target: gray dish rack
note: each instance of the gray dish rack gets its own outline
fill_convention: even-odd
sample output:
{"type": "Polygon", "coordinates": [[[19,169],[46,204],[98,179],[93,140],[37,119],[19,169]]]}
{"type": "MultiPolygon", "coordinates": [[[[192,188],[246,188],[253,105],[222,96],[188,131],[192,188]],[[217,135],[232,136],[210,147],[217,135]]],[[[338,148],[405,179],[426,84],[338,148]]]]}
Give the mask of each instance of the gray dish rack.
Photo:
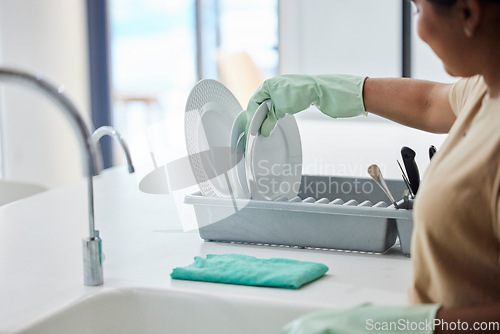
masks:
{"type": "MultiPolygon", "coordinates": [[[[404,255],[410,256],[411,238],[413,225],[412,210],[397,209],[392,205],[387,205],[387,197],[372,179],[364,178],[320,176],[303,175],[299,195],[293,199],[279,198],[273,201],[250,200],[235,198],[217,198],[203,197],[200,192],[185,196],[185,203],[193,205],[199,229],[200,237],[207,241],[235,242],[292,246],[299,247],[359,251],[366,252],[383,253],[395,245],[398,235],[401,250],[404,255]]],[[[388,187],[396,198],[401,198],[406,187],[403,181],[387,180],[388,187]]]]}

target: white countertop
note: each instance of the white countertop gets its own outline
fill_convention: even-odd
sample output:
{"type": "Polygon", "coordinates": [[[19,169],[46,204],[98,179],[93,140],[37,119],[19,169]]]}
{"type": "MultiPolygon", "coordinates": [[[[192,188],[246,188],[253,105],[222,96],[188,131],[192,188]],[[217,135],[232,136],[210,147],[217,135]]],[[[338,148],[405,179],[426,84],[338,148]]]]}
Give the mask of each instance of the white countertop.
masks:
{"type": "Polygon", "coordinates": [[[87,287],[83,285],[83,275],[81,239],[88,236],[86,185],[84,180],[72,185],[52,190],[0,207],[0,333],[10,332],[85,296],[120,287],[150,287],[158,289],[170,289],[245,298],[283,301],[321,306],[345,306],[367,302],[386,304],[407,304],[406,290],[411,278],[411,261],[399,253],[376,255],[342,252],[204,242],[195,231],[183,232],[175,204],[170,195],[152,195],[141,193],[137,187],[136,176],[127,174],[125,167],[110,169],[94,179],[96,226],[103,240],[104,262],[104,285],[100,287],[87,287]],[[194,256],[204,256],[211,253],[240,253],[262,258],[279,257],[325,263],[330,269],[324,277],[298,290],[253,287],[174,280],[169,277],[174,267],[192,264],[194,256]]]}

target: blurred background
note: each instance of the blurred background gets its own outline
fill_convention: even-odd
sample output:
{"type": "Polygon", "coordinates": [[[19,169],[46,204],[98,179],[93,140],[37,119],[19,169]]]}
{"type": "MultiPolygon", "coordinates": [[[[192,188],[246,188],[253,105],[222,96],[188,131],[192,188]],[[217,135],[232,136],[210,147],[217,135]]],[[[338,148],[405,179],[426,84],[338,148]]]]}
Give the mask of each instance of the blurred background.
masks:
{"type": "MultiPolygon", "coordinates": [[[[83,114],[94,126],[113,125],[129,143],[141,176],[153,168],[149,153],[155,151],[158,164],[173,160],[185,154],[183,126],[184,108],[190,89],[203,77],[222,81],[238,99],[243,109],[254,90],[268,77],[279,74],[296,73],[312,74],[329,73],[345,73],[375,77],[409,77],[446,82],[456,81],[445,73],[439,60],[414,33],[415,18],[408,0],[107,0],[0,0],[0,65],[14,67],[41,73],[64,86],[83,114]]],[[[48,188],[61,186],[82,178],[80,155],[76,140],[66,121],[43,96],[24,88],[0,84],[0,174],[2,179],[26,182],[48,188]]],[[[422,174],[428,164],[427,149],[432,144],[438,147],[447,136],[429,134],[400,126],[372,115],[353,119],[333,120],[314,110],[308,110],[297,117],[304,150],[304,173],[366,176],[366,167],[377,162],[388,178],[401,178],[396,160],[403,145],[412,147],[417,153],[417,160],[422,174]]],[[[114,150],[111,141],[102,142],[107,167],[124,164],[121,152],[114,150]]]]}

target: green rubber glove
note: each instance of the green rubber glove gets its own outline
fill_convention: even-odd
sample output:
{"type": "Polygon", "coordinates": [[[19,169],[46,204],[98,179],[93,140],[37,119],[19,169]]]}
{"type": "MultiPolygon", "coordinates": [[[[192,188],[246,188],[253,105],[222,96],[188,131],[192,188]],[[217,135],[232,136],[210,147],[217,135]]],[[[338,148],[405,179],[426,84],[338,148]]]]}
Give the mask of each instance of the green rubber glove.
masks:
{"type": "Polygon", "coordinates": [[[366,333],[395,334],[432,334],[434,330],[434,320],[436,313],[439,308],[438,304],[428,304],[412,306],[376,306],[368,304],[364,304],[353,308],[343,309],[324,310],[307,314],[293,321],[285,326],[282,331],[282,334],[360,334],[366,333]]]}
{"type": "Polygon", "coordinates": [[[366,77],[361,77],[349,75],[279,75],[265,81],[250,99],[246,112],[247,118],[246,136],[250,122],[257,108],[266,100],[271,99],[271,109],[261,127],[260,131],[263,136],[268,136],[274,128],[278,120],[282,118],[287,114],[294,114],[314,105],[323,113],[334,118],[352,117],[365,113],[362,92],[366,77]]]}

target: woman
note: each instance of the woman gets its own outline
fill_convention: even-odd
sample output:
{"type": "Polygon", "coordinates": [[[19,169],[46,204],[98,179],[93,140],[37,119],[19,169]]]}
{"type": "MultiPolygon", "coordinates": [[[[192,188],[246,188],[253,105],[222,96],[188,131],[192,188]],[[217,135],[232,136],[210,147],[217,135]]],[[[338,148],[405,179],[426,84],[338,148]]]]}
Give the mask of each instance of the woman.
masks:
{"type": "MultiPolygon", "coordinates": [[[[500,0],[413,0],[418,12],[418,36],[433,49],[450,75],[463,77],[454,85],[407,79],[376,79],[337,75],[304,76],[300,75],[287,75],[271,78],[262,85],[249,102],[247,113],[249,119],[263,100],[271,99],[272,107],[260,131],[265,136],[269,135],[279,118],[301,111],[313,103],[324,113],[332,117],[348,117],[370,112],[411,127],[437,133],[449,133],[448,138],[434,157],[422,181],[414,210],[414,229],[412,247],[414,278],[409,290],[410,303],[420,305],[403,308],[363,306],[347,310],[327,311],[306,317],[289,325],[287,329],[294,333],[317,332],[340,333],[357,333],[375,331],[374,323],[383,324],[390,319],[406,319],[420,323],[424,321],[433,322],[432,329],[420,327],[418,333],[473,333],[500,332],[493,324],[488,328],[481,322],[500,322],[500,0]]],[[[408,328],[401,328],[390,333],[405,332],[408,328]]]]}

